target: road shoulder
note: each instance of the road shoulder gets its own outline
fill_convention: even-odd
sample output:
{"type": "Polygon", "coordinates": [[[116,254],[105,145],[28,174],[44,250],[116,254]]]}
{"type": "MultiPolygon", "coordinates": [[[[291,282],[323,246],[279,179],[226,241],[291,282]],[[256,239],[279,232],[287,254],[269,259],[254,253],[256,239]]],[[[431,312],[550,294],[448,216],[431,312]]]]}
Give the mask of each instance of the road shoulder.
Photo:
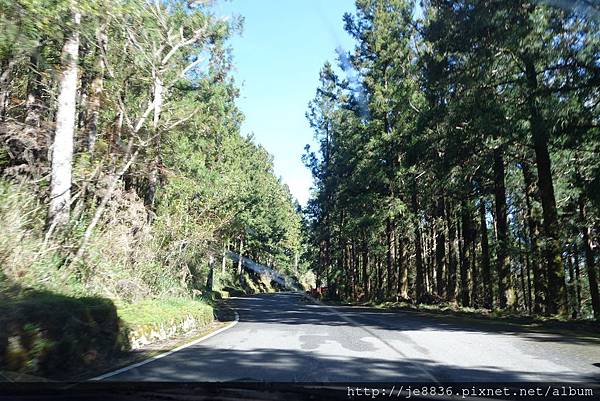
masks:
{"type": "Polygon", "coordinates": [[[206,326],[163,341],[148,345],[141,349],[124,353],[119,358],[114,360],[102,368],[82,373],[76,380],[83,381],[89,380],[94,381],[103,380],[110,377],[115,376],[126,371],[164,357],[178,351],[197,344],[235,326],[239,320],[239,316],[226,301],[221,301],[215,311],[217,320],[206,326]]]}

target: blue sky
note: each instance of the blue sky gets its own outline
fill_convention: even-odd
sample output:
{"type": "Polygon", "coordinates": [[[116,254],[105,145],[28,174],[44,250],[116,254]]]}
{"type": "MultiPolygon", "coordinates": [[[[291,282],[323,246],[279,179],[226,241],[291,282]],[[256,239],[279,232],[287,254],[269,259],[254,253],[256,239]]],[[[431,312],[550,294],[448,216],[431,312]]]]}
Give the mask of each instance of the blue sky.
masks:
{"type": "Polygon", "coordinates": [[[313,133],[305,117],[308,102],[314,97],[318,82],[319,71],[325,61],[335,62],[337,46],[349,51],[353,46],[353,42],[343,29],[343,13],[354,11],[354,0],[239,0],[221,1],[215,5],[214,12],[220,16],[240,15],[245,18],[243,34],[232,39],[235,68],[234,75],[241,88],[241,95],[238,104],[245,115],[245,121],[242,130],[243,134],[253,133],[256,141],[261,144],[274,156],[275,172],[289,186],[292,193],[303,206],[307,201],[312,180],[310,173],[303,165],[301,159],[306,143],[315,146],[313,133]]]}

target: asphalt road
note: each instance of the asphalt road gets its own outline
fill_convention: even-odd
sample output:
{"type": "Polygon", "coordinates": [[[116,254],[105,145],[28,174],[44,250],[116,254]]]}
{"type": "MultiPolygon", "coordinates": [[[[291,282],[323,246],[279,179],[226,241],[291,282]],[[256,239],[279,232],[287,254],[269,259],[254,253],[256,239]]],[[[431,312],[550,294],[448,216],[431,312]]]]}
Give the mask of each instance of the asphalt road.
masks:
{"type": "Polygon", "coordinates": [[[480,382],[551,381],[600,383],[600,342],[595,339],[548,333],[516,331],[503,325],[434,316],[411,312],[387,312],[361,307],[332,307],[307,303],[301,294],[277,293],[230,299],[239,314],[239,323],[232,328],[193,346],[107,379],[123,381],[311,381],[326,382],[375,381],[480,382]]]}

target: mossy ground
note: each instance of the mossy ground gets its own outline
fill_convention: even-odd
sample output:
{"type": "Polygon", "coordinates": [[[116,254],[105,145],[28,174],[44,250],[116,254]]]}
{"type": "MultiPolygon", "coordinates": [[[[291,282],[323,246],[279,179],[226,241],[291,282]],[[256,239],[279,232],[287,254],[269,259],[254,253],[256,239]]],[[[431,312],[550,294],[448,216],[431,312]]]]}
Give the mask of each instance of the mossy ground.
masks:
{"type": "Polygon", "coordinates": [[[192,316],[198,320],[208,324],[212,322],[213,318],[213,307],[204,301],[191,299],[177,298],[169,299],[145,300],[131,304],[123,304],[117,305],[118,315],[126,325],[132,327],[144,325],[155,325],[168,324],[181,318],[181,316],[192,316]]]}

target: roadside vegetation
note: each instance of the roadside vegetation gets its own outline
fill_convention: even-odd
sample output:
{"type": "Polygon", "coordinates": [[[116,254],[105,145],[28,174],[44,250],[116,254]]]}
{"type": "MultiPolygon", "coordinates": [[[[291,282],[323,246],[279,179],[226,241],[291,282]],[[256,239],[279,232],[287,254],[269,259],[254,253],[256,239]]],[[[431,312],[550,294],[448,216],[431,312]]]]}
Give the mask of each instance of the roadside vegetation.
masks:
{"type": "Polygon", "coordinates": [[[303,288],[326,287],[327,298],[347,302],[481,313],[494,317],[527,315],[543,319],[600,319],[598,282],[600,209],[600,28],[595,7],[584,2],[554,2],[513,0],[357,0],[355,13],[344,16],[344,27],[357,43],[350,53],[338,49],[338,64],[325,63],[315,97],[306,114],[320,146],[306,151],[305,160],[316,181],[311,199],[303,211],[274,172],[272,156],[250,136],[239,133],[244,116],[237,107],[238,87],[231,74],[233,63],[228,39],[242,31],[243,20],[214,16],[212,1],[82,0],[0,0],[0,370],[47,376],[104,364],[117,353],[212,323],[220,298],[283,289],[244,267],[235,254],[276,269],[303,288]]]}
{"type": "Polygon", "coordinates": [[[301,275],[301,217],[287,187],[274,175],[272,157],[250,137],[239,134],[243,116],[234,104],[239,92],[230,74],[233,63],[226,40],[241,31],[242,20],[228,20],[212,15],[210,2],[119,0],[0,1],[0,306],[3,312],[0,327],[0,369],[47,375],[57,370],[96,364],[118,350],[131,348],[132,331],[159,331],[161,325],[192,325],[186,319],[193,316],[198,326],[212,322],[215,293],[226,287],[247,289],[239,283],[244,269],[225,257],[230,250],[293,275],[301,275]]]}
{"type": "Polygon", "coordinates": [[[326,286],[329,298],[355,302],[406,302],[410,304],[444,304],[455,307],[569,319],[600,319],[598,280],[600,204],[600,80],[600,33],[597,7],[584,2],[447,0],[356,0],[357,11],[344,17],[345,28],[357,44],[348,54],[340,49],[337,66],[327,62],[320,73],[320,85],[307,113],[320,145],[317,150],[308,149],[305,158],[317,185],[305,213],[311,225],[310,236],[312,264],[318,286],[326,286]]]}

